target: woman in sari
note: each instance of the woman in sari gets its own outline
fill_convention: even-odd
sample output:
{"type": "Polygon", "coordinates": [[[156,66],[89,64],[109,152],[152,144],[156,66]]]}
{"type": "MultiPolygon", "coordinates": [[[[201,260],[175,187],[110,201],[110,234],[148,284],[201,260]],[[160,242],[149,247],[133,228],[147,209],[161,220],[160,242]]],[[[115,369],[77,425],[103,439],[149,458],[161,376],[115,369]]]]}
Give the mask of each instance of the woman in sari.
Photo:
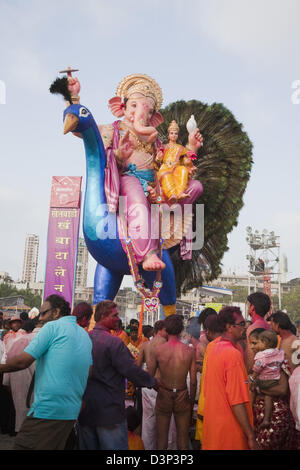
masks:
{"type": "MultiPolygon", "coordinates": [[[[293,449],[294,431],[295,427],[293,417],[290,410],[289,401],[289,391],[288,380],[290,373],[286,361],[284,361],[278,385],[271,388],[267,391],[263,391],[273,398],[272,403],[272,411],[270,425],[265,427],[261,427],[264,417],[264,394],[258,393],[253,403],[254,428],[257,445],[263,450],[289,450],[293,449]]],[[[255,329],[250,335],[250,346],[254,353],[258,352],[257,348],[258,335],[263,329],[255,329]]]]}

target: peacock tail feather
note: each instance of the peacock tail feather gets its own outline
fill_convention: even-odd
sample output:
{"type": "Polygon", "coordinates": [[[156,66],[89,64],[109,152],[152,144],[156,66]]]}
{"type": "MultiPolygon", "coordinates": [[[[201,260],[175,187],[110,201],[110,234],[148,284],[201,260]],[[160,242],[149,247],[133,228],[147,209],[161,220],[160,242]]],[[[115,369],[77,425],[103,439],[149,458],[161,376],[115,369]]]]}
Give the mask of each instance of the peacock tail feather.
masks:
{"type": "Polygon", "coordinates": [[[233,115],[223,104],[215,103],[209,105],[195,100],[187,101],[179,101],[172,103],[160,111],[164,118],[164,122],[158,127],[159,137],[165,143],[168,139],[168,124],[175,119],[179,126],[179,136],[178,143],[186,144],[188,139],[186,124],[193,113],[199,129],[203,137],[203,146],[199,149],[197,159],[193,163],[198,168],[194,178],[200,180],[204,188],[204,192],[195,203],[204,204],[205,219],[204,236],[204,247],[200,250],[192,250],[192,260],[182,261],[179,246],[174,249],[172,255],[176,277],[176,287],[178,295],[200,285],[204,282],[210,281],[218,277],[221,272],[221,262],[224,254],[228,249],[228,235],[237,224],[239,213],[243,205],[243,196],[249,179],[252,166],[252,150],[253,146],[247,134],[243,129],[243,125],[238,122],[233,115]]]}

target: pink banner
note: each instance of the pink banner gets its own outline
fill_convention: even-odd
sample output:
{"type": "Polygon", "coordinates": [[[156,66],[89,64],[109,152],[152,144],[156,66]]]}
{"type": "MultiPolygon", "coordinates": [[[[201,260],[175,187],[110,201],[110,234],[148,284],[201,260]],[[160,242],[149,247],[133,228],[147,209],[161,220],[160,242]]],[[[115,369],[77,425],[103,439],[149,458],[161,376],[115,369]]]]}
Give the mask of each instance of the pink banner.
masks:
{"type": "Polygon", "coordinates": [[[52,177],[51,199],[48,228],[47,249],[47,256],[45,280],[44,291],[44,301],[49,295],[56,294],[61,295],[73,306],[74,286],[79,231],[80,217],[80,213],[81,177],[52,177]]]}

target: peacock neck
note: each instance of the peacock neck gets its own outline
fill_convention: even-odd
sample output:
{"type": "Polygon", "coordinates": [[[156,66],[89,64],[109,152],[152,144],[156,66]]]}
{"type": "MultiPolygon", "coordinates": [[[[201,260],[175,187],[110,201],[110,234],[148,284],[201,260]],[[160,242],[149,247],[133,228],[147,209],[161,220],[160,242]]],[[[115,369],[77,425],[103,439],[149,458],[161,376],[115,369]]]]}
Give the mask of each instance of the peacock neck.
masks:
{"type": "MultiPolygon", "coordinates": [[[[84,212],[84,218],[83,222],[85,227],[94,227],[96,214],[99,213],[99,208],[107,203],[104,188],[106,158],[105,151],[99,131],[95,124],[82,132],[82,137],[84,142],[86,157],[86,186],[84,212]]],[[[95,235],[90,234],[92,239],[95,235]]]]}

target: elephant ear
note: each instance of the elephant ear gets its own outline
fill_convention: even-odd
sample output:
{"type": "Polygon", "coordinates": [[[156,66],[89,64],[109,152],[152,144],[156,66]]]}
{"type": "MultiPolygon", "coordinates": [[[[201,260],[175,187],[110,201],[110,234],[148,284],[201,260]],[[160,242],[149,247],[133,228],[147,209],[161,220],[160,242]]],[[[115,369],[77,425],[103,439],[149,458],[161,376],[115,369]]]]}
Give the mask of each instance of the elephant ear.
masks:
{"type": "Polygon", "coordinates": [[[124,104],[122,101],[121,97],[114,97],[109,100],[109,107],[113,115],[119,118],[123,117],[124,115],[124,104]]]}
{"type": "MultiPolygon", "coordinates": [[[[175,272],[177,293],[185,292],[217,278],[221,271],[223,254],[228,250],[228,235],[237,224],[240,211],[243,206],[243,197],[250,176],[252,165],[252,143],[243,128],[242,124],[237,121],[231,111],[221,104],[215,103],[209,105],[195,100],[186,102],[178,101],[169,105],[161,111],[164,117],[164,122],[158,130],[161,142],[167,141],[169,123],[175,119],[179,126],[179,134],[178,143],[186,144],[188,137],[186,123],[193,114],[203,138],[203,146],[197,152],[197,159],[193,162],[197,169],[194,179],[200,180],[205,191],[195,203],[205,204],[204,235],[204,245],[201,249],[192,251],[192,260],[181,260],[179,245],[170,250],[175,272]]],[[[195,234],[197,226],[194,219],[193,230],[195,234]]],[[[196,209],[194,205],[194,215],[196,209]]]]}
{"type": "Polygon", "coordinates": [[[163,123],[164,119],[162,115],[158,112],[155,112],[151,118],[149,123],[151,127],[152,126],[156,128],[158,126],[163,123]]]}

